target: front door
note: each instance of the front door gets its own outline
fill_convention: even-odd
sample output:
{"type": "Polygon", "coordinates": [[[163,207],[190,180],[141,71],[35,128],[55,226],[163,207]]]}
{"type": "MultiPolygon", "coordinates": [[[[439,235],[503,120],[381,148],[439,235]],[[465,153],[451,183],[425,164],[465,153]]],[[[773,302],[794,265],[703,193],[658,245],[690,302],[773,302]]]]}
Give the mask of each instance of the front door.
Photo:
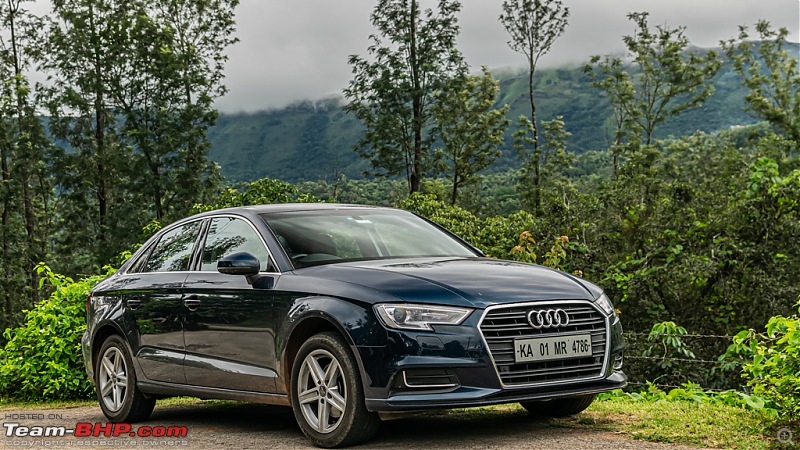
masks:
{"type": "Polygon", "coordinates": [[[272,288],[277,280],[266,246],[255,228],[245,219],[234,217],[219,217],[211,219],[198,270],[189,274],[184,285],[184,338],[186,353],[185,366],[186,382],[191,385],[261,392],[274,392],[274,380],[277,375],[274,344],[272,288]],[[262,261],[261,274],[253,277],[220,274],[217,270],[217,261],[227,255],[239,252],[250,252],[262,261]]]}

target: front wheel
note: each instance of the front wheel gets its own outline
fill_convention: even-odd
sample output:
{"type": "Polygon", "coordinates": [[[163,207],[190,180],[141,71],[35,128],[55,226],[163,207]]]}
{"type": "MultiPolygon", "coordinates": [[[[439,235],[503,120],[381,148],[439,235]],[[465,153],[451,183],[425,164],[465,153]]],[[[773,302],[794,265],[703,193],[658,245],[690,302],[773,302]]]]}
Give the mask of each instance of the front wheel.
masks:
{"type": "Polygon", "coordinates": [[[544,401],[536,401],[520,402],[520,405],[524,407],[530,414],[540,417],[564,417],[580,413],[590,406],[597,395],[594,394],[550,400],[544,401]]]}
{"type": "Polygon", "coordinates": [[[372,437],[378,429],[380,422],[378,415],[370,412],[366,409],[361,381],[355,360],[347,345],[339,335],[334,333],[321,333],[311,337],[301,346],[292,369],[291,398],[295,417],[304,434],[317,446],[329,448],[353,445],[366,441],[372,437]]]}
{"type": "Polygon", "coordinates": [[[98,354],[95,373],[96,381],[96,392],[100,406],[105,416],[112,422],[134,422],[147,419],[154,409],[155,399],[145,397],[136,385],[136,377],[131,356],[127,346],[119,336],[113,335],[105,340],[98,354]]]}

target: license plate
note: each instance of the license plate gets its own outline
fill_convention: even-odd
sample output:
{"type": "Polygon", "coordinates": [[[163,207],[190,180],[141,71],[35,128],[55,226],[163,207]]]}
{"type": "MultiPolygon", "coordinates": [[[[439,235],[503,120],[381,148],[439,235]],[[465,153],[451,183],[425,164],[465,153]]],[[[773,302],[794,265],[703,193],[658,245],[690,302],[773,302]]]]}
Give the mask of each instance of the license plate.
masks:
{"type": "Polygon", "coordinates": [[[560,336],[555,337],[514,340],[515,358],[515,362],[519,363],[559,359],[565,359],[592,356],[592,352],[591,335],[587,334],[580,335],[560,336]]]}

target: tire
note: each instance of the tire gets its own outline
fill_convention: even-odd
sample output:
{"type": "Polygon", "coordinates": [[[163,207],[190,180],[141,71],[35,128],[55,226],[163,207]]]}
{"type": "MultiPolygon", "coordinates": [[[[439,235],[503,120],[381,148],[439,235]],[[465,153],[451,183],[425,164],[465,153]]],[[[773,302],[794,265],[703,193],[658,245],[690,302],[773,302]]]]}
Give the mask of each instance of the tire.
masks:
{"type": "Polygon", "coordinates": [[[291,379],[291,398],[295,419],[303,432],[317,447],[330,448],[354,445],[367,441],[376,433],[380,423],[379,414],[370,412],[366,409],[361,379],[354,356],[341,336],[335,333],[326,332],[314,335],[301,346],[294,361],[291,379]]]}
{"type": "Polygon", "coordinates": [[[153,411],[155,404],[155,398],[146,398],[138,388],[136,384],[136,376],[131,355],[126,344],[119,335],[112,335],[106,339],[99,351],[95,369],[97,399],[104,414],[111,422],[137,422],[147,419],[153,411]]]}
{"type": "Polygon", "coordinates": [[[543,401],[539,401],[519,402],[530,414],[539,417],[564,417],[580,413],[590,406],[597,394],[584,395],[573,397],[543,401]]]}

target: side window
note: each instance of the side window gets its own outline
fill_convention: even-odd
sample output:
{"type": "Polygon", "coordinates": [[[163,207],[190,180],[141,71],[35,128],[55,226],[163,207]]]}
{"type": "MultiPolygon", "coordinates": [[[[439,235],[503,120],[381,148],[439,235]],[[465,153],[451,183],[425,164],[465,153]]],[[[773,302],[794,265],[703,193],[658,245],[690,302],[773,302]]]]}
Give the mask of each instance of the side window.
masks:
{"type": "Polygon", "coordinates": [[[201,271],[217,271],[217,261],[228,255],[239,252],[248,252],[257,257],[261,262],[261,271],[274,271],[269,262],[269,254],[260,237],[247,221],[236,218],[216,218],[211,221],[203,250],[201,271]]]}
{"type": "Polygon", "coordinates": [[[200,229],[201,221],[196,221],[176,228],[168,232],[162,236],[151,252],[147,261],[141,271],[144,272],[159,272],[188,271],[193,247],[200,229]]]}
{"type": "Polygon", "coordinates": [[[147,258],[153,246],[149,246],[151,247],[142,252],[135,261],[133,261],[129,268],[127,272],[130,273],[139,273],[144,271],[147,258]]]}

